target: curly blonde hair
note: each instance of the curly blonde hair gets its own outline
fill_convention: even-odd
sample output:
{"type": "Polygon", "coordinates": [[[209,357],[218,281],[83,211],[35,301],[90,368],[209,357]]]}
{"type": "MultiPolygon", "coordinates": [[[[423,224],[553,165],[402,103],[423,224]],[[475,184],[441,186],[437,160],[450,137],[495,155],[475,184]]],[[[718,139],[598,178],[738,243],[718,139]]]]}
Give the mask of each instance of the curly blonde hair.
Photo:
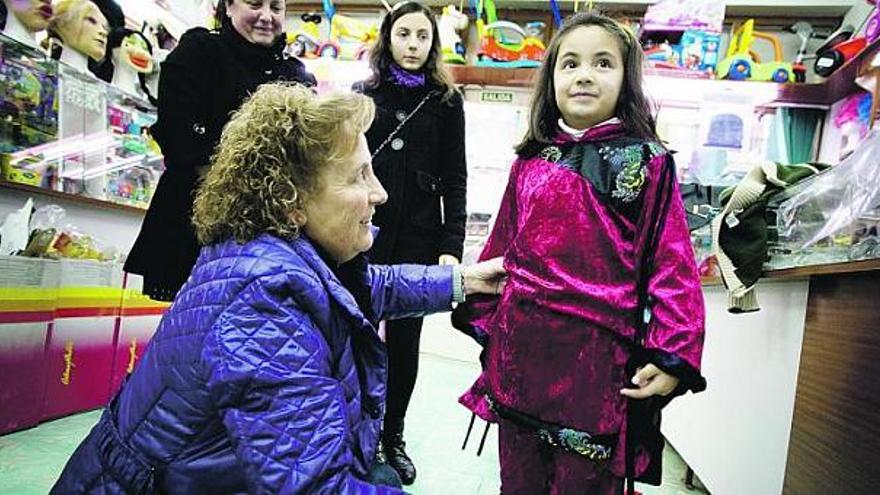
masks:
{"type": "Polygon", "coordinates": [[[206,174],[195,198],[193,220],[199,242],[206,245],[232,238],[243,244],[265,232],[287,240],[299,236],[299,226],[293,219],[301,209],[304,196],[315,190],[321,168],[351,155],[355,150],[360,136],[372,123],[375,108],[370,98],[356,94],[339,94],[318,97],[310,89],[294,84],[274,83],[260,86],[233,116],[224,129],[210,168],[206,174]]]}

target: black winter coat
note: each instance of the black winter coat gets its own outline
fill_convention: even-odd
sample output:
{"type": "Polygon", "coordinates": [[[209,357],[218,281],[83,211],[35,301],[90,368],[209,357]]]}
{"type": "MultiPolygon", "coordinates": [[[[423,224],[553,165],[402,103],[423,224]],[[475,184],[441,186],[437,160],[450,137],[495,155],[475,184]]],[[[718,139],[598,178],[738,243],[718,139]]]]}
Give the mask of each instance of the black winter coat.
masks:
{"type": "Polygon", "coordinates": [[[461,260],[465,230],[467,173],[465,151],[465,123],[462,97],[457,92],[448,101],[442,101],[443,90],[430,83],[425,88],[404,88],[386,80],[376,88],[365,87],[363,83],[355,84],[355,89],[372,98],[376,105],[376,116],[367,134],[370,149],[373,153],[397,126],[419,103],[430,90],[436,92],[394,137],[401,139],[403,146],[398,150],[389,142],[373,159],[374,171],[388,194],[388,201],[377,208],[373,222],[380,230],[370,254],[371,261],[377,263],[411,263],[436,264],[440,254],[450,254],[461,260]]]}
{"type": "Polygon", "coordinates": [[[314,76],[307,72],[301,61],[283,56],[283,36],[271,47],[263,47],[247,42],[227,22],[219,32],[196,28],[187,31],[162,65],[158,104],[158,121],[150,130],[164,153],[166,170],[160,180],[138,237],[125,264],[125,271],[144,275],[144,293],[155,299],[172,300],[189,275],[200,250],[191,221],[194,195],[199,178],[199,169],[208,166],[224,126],[246,97],[262,84],[281,80],[300,82],[311,87],[316,84],[314,76]]]}

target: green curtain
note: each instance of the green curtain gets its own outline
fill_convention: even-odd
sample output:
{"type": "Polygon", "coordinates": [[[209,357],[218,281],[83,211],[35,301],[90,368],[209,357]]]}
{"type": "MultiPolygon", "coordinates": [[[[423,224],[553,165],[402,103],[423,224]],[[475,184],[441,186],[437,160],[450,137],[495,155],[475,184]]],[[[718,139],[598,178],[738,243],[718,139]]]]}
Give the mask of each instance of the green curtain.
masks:
{"type": "Polygon", "coordinates": [[[785,145],[788,164],[806,163],[810,161],[814,138],[818,123],[824,116],[825,110],[806,108],[781,108],[780,112],[783,128],[785,145]]]}

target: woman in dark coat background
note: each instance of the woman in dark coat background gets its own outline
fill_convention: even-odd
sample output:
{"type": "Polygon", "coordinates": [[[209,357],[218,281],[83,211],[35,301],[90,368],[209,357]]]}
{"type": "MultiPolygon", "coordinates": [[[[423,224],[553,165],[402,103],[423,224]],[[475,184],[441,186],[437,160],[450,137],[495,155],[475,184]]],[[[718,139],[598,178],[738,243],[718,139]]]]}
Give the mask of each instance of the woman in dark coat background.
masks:
{"type": "MultiPolygon", "coordinates": [[[[458,264],[461,260],[465,228],[467,175],[465,155],[463,101],[443,63],[436,19],[427,8],[415,2],[399,3],[383,20],[378,40],[370,55],[372,77],[354,87],[373,99],[377,108],[376,117],[367,135],[377,176],[389,195],[388,203],[378,207],[374,220],[380,231],[370,255],[371,262],[382,263],[458,264]]],[[[388,350],[389,368],[387,407],[382,438],[383,450],[389,464],[397,470],[405,484],[413,483],[416,475],[415,467],[405,451],[403,437],[404,419],[416,380],[422,317],[386,322],[386,342],[388,350]]]]}
{"type": "Polygon", "coordinates": [[[213,32],[200,27],[187,31],[162,65],[158,102],[158,121],[151,129],[164,154],[166,170],[160,180],[138,237],[125,264],[125,271],[144,275],[144,293],[155,300],[171,301],[188,277],[198,255],[199,248],[191,221],[194,192],[232,111],[239,108],[243,100],[261,84],[276,81],[290,81],[312,86],[316,83],[314,76],[307,72],[301,62],[283,55],[285,0],[220,0],[216,16],[221,27],[213,32]]]}

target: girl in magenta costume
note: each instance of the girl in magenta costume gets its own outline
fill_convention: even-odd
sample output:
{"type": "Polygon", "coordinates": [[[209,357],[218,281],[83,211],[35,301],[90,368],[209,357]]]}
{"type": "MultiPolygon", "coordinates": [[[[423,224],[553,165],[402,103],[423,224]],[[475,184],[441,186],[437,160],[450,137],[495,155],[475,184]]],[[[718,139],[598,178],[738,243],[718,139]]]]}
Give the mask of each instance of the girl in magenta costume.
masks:
{"type": "Polygon", "coordinates": [[[551,42],[536,85],[528,134],[519,145],[494,228],[480,259],[502,256],[510,277],[501,297],[472,298],[454,313],[453,323],[486,345],[482,375],[460,401],[483,419],[499,423],[499,450],[503,494],[620,494],[626,476],[659,485],[659,464],[663,441],[656,423],[634,412],[653,401],[664,404],[673,396],[706,388],[699,371],[704,336],[704,304],[672,158],[656,136],[651,110],[642,90],[642,50],[631,31],[607,17],[580,13],[569,19],[551,42]],[[641,345],[633,345],[640,327],[646,329],[641,345]],[[642,359],[637,369],[630,359],[634,353],[642,359]],[[627,432],[638,433],[627,446],[627,432]]]}

